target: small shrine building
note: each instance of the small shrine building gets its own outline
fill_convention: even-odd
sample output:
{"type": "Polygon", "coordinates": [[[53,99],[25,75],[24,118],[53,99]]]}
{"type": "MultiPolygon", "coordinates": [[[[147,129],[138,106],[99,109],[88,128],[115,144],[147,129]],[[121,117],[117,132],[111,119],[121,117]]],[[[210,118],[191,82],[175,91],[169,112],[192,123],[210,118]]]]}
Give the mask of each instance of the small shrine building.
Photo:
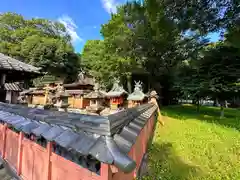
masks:
{"type": "Polygon", "coordinates": [[[123,106],[124,104],[125,96],[128,94],[126,90],[125,91],[122,85],[120,85],[120,81],[119,80],[115,80],[115,81],[112,88],[106,95],[110,100],[110,107],[112,110],[116,110],[119,106],[123,106]]]}
{"type": "Polygon", "coordinates": [[[106,107],[104,107],[105,103],[105,99],[106,95],[101,91],[100,91],[99,87],[100,88],[98,83],[95,83],[94,90],[95,91],[93,91],[88,94],[84,96],[84,99],[89,99],[90,101],[90,105],[86,107],[86,109],[87,111],[94,112],[98,114],[106,107]]]}
{"type": "Polygon", "coordinates": [[[128,101],[128,108],[134,107],[138,105],[140,105],[146,102],[144,101],[147,101],[147,97],[143,92],[142,87],[142,83],[140,82],[135,82],[135,85],[134,92],[130,94],[129,95],[127,99],[128,101]]]}

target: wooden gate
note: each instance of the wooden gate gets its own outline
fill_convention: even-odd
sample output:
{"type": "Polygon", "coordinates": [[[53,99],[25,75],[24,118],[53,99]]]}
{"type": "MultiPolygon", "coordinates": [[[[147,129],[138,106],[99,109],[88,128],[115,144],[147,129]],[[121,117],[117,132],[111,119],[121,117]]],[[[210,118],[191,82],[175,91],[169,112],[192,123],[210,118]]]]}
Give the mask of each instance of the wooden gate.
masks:
{"type": "Polygon", "coordinates": [[[13,131],[9,129],[7,129],[6,132],[6,136],[5,153],[5,159],[6,159],[8,163],[10,163],[16,171],[17,166],[18,154],[18,142],[19,144],[18,139],[19,135],[13,131]]]}
{"type": "Polygon", "coordinates": [[[47,168],[46,163],[47,165],[47,158],[46,160],[47,154],[47,150],[39,145],[27,139],[23,139],[22,144],[22,162],[21,173],[20,173],[23,179],[32,180],[40,180],[45,179],[47,168]]]}

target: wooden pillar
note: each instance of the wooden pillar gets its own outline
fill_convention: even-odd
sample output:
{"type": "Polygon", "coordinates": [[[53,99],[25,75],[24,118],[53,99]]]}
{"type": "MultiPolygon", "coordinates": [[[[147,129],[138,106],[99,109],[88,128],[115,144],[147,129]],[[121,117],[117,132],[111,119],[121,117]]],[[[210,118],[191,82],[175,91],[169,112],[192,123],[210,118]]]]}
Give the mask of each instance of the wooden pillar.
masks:
{"type": "Polygon", "coordinates": [[[83,104],[84,106],[83,101],[83,97],[84,96],[80,95],[80,109],[83,109],[83,104]]]}
{"type": "Polygon", "coordinates": [[[2,74],[1,76],[0,83],[1,86],[5,84],[6,78],[6,74],[2,74]]]}
{"type": "Polygon", "coordinates": [[[49,88],[48,90],[49,86],[47,86],[45,90],[45,95],[43,105],[47,104],[48,95],[49,93],[49,88]]]}
{"type": "Polygon", "coordinates": [[[101,163],[100,178],[101,176],[100,180],[113,180],[113,177],[112,172],[110,166],[110,165],[103,163],[101,163]]]}
{"type": "Polygon", "coordinates": [[[52,142],[48,142],[47,147],[47,155],[46,159],[47,157],[47,162],[46,167],[47,165],[47,170],[44,180],[51,180],[51,161],[52,147],[52,142]]]}
{"type": "Polygon", "coordinates": [[[22,142],[24,135],[24,133],[22,132],[19,133],[19,137],[18,142],[19,140],[18,145],[18,152],[17,167],[17,174],[19,177],[21,173],[22,161],[22,150],[23,150],[22,146],[22,142]]]}
{"type": "Polygon", "coordinates": [[[73,95],[72,98],[72,108],[75,108],[75,96],[77,95],[73,95]]]}
{"type": "Polygon", "coordinates": [[[5,122],[3,129],[3,142],[2,153],[2,157],[4,160],[5,156],[6,144],[6,133],[7,129],[7,125],[5,122]]]}

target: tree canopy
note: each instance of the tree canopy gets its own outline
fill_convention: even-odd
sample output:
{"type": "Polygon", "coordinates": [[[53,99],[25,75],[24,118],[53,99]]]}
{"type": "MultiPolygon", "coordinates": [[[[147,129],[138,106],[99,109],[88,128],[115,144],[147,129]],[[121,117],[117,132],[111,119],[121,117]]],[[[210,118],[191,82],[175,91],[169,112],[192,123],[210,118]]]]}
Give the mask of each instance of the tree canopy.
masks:
{"type": "Polygon", "coordinates": [[[179,0],[144,0],[142,1],[134,1],[128,2],[119,7],[117,13],[111,15],[111,19],[105,24],[102,25],[101,32],[104,38],[99,48],[97,48],[89,42],[85,46],[83,53],[85,59],[83,64],[89,64],[90,58],[85,58],[93,55],[97,61],[93,61],[91,66],[88,66],[90,70],[97,71],[99,75],[108,74],[122,76],[125,78],[131,77],[134,71],[147,72],[151,86],[161,93],[164,99],[165,105],[178,96],[184,96],[189,95],[193,98],[211,96],[225,97],[221,95],[226,93],[236,91],[233,86],[234,82],[238,79],[240,70],[239,65],[239,43],[238,39],[239,29],[239,2],[234,0],[230,1],[222,1],[218,0],[202,1],[191,0],[187,1],[179,0]],[[216,32],[220,32],[225,33],[225,39],[213,46],[209,42],[207,35],[216,32]],[[98,71],[100,68],[105,71],[98,71]],[[156,86],[159,82],[161,86],[156,86]]]}
{"type": "Polygon", "coordinates": [[[64,25],[58,22],[45,19],[36,18],[30,19],[24,19],[24,17],[18,14],[12,13],[5,13],[0,15],[0,52],[36,66],[41,67],[43,71],[51,74],[56,76],[60,76],[65,79],[67,77],[75,76],[78,71],[80,63],[79,58],[74,52],[74,50],[71,44],[71,39],[64,26],[64,25]]]}
{"type": "Polygon", "coordinates": [[[57,22],[44,19],[25,19],[20,15],[12,13],[7,13],[0,15],[0,51],[6,54],[23,60],[34,65],[42,67],[46,71],[59,76],[63,76],[68,79],[78,72],[79,65],[101,82],[108,86],[111,84],[114,77],[119,77],[130,93],[132,90],[132,83],[134,79],[140,80],[147,76],[149,85],[148,87],[157,91],[163,99],[164,104],[172,103],[174,99],[184,97],[189,97],[197,101],[201,98],[209,97],[213,99],[218,98],[221,102],[234,96],[239,92],[240,68],[240,43],[240,13],[239,9],[240,3],[238,0],[211,0],[205,1],[187,0],[134,0],[126,3],[118,7],[117,12],[111,15],[110,20],[102,25],[100,33],[102,34],[103,40],[88,40],[85,45],[81,55],[75,54],[71,43],[71,39],[63,25],[57,22]],[[218,42],[209,42],[208,35],[211,33],[220,33],[221,37],[218,42]]]}

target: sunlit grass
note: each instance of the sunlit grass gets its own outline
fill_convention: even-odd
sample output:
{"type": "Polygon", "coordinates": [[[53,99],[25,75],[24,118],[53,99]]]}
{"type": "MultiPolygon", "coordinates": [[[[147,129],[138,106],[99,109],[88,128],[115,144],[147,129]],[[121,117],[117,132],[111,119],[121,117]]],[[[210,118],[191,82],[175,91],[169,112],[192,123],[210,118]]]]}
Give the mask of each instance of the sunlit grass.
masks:
{"type": "Polygon", "coordinates": [[[200,112],[197,114],[195,106],[173,106],[161,109],[165,122],[165,126],[161,127],[158,123],[155,133],[153,144],[150,149],[149,176],[144,178],[146,180],[222,180],[240,180],[240,111],[236,109],[227,109],[225,112],[225,118],[221,119],[219,118],[220,114],[219,108],[211,107],[201,107],[200,112]]]}

